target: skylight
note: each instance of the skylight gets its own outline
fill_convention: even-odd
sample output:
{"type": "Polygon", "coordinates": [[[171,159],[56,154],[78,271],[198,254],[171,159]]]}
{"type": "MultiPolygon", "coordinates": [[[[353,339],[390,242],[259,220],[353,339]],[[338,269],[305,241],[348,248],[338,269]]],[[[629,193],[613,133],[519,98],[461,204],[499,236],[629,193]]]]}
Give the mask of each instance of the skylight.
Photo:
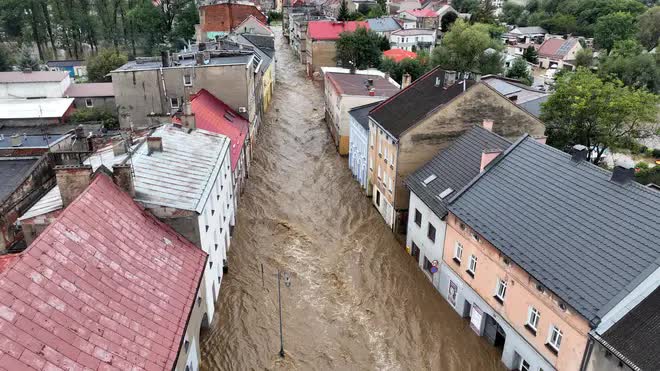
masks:
{"type": "Polygon", "coordinates": [[[450,195],[454,190],[452,188],[448,188],[444,190],[444,191],[440,193],[439,197],[442,199],[443,199],[450,195]]]}
{"type": "Polygon", "coordinates": [[[438,177],[434,174],[433,174],[428,177],[422,182],[424,186],[426,186],[432,181],[436,179],[438,177]]]}

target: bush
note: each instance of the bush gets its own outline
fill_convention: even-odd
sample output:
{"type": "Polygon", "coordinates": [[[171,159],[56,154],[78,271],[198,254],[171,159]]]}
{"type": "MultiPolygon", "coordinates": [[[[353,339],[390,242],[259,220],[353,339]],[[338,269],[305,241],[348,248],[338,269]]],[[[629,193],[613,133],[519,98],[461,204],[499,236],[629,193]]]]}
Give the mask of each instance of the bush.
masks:
{"type": "Polygon", "coordinates": [[[641,169],[635,173],[635,180],[640,183],[644,185],[651,184],[651,183],[656,184],[660,184],[660,166],[656,165],[656,166],[646,169],[641,169]]]}
{"type": "Polygon", "coordinates": [[[90,82],[111,82],[111,77],[107,75],[113,70],[121,66],[127,62],[127,56],[114,49],[104,49],[95,56],[91,57],[87,60],[87,66],[88,78],[90,82]]]}
{"type": "Polygon", "coordinates": [[[283,16],[282,17],[282,13],[276,11],[272,11],[272,10],[268,12],[268,21],[270,22],[277,21],[281,21],[283,16]]]}
{"type": "Polygon", "coordinates": [[[635,165],[636,170],[637,169],[644,170],[649,168],[649,164],[647,162],[641,161],[635,165]]]}
{"type": "Polygon", "coordinates": [[[658,158],[660,158],[660,149],[653,149],[652,152],[653,157],[658,158]]]}
{"type": "Polygon", "coordinates": [[[104,109],[98,108],[82,108],[76,110],[71,114],[70,118],[70,122],[77,123],[102,123],[104,128],[109,129],[115,129],[119,127],[119,124],[117,119],[111,112],[104,109]]]}

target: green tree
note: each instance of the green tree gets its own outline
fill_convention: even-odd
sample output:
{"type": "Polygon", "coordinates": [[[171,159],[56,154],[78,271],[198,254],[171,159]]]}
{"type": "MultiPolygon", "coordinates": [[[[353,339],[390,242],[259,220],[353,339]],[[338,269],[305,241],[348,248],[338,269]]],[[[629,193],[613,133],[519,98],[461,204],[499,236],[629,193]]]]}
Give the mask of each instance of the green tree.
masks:
{"type": "Polygon", "coordinates": [[[502,44],[499,39],[490,36],[498,32],[499,28],[492,25],[482,24],[478,23],[471,25],[460,19],[455,22],[450,31],[446,33],[440,46],[434,48],[432,55],[432,65],[436,66],[438,65],[445,69],[463,72],[483,72],[483,69],[490,69],[492,65],[485,66],[482,69],[481,62],[493,62],[493,57],[484,56],[486,50],[491,49],[498,52],[502,49],[502,44]]]}
{"type": "Polygon", "coordinates": [[[600,59],[599,70],[601,76],[605,78],[609,75],[614,76],[628,86],[639,88],[643,87],[657,93],[660,91],[660,82],[659,55],[647,53],[641,45],[635,40],[616,41],[610,54],[600,59]]]}
{"type": "Polygon", "coordinates": [[[13,63],[13,60],[12,60],[8,50],[7,49],[4,45],[0,44],[0,72],[9,71],[11,71],[13,63]]]}
{"type": "Polygon", "coordinates": [[[371,7],[366,15],[368,19],[374,18],[378,18],[383,16],[386,15],[384,8],[379,4],[371,7]]]}
{"type": "Polygon", "coordinates": [[[121,66],[127,62],[127,56],[114,49],[104,49],[97,55],[92,57],[87,60],[87,67],[88,79],[92,82],[111,82],[111,77],[107,76],[109,72],[121,66]]]}
{"type": "Polygon", "coordinates": [[[517,79],[521,81],[527,85],[531,86],[533,82],[533,78],[530,72],[529,66],[528,66],[526,61],[522,58],[516,58],[512,64],[506,72],[506,77],[517,79]]]}
{"type": "Polygon", "coordinates": [[[493,5],[492,0],[482,0],[474,13],[472,13],[471,22],[477,23],[492,24],[497,24],[497,20],[495,14],[497,8],[493,5]]]}
{"type": "Polygon", "coordinates": [[[480,5],[480,0],[454,0],[451,4],[454,9],[461,13],[467,13],[472,14],[476,12],[480,5]]]}
{"type": "Polygon", "coordinates": [[[545,122],[549,136],[548,142],[556,148],[563,149],[575,144],[582,144],[589,148],[589,160],[595,164],[599,163],[604,152],[608,149],[626,148],[638,139],[651,135],[655,130],[650,123],[654,123],[658,114],[659,97],[644,90],[637,90],[624,86],[619,80],[603,81],[595,74],[584,68],[580,68],[574,73],[567,73],[558,78],[555,85],[555,92],[542,107],[541,119],[545,122]]]}
{"type": "Polygon", "coordinates": [[[660,6],[654,6],[638,17],[638,38],[641,44],[648,50],[650,50],[657,46],[660,38],[660,6]]]}
{"type": "Polygon", "coordinates": [[[502,22],[512,25],[523,26],[526,22],[526,12],[525,7],[512,2],[507,0],[504,3],[502,7],[502,11],[498,18],[502,22]]]}
{"type": "Polygon", "coordinates": [[[523,53],[522,57],[527,61],[534,64],[538,63],[538,53],[534,47],[530,45],[530,46],[527,47],[523,53]]]}
{"type": "Polygon", "coordinates": [[[382,71],[389,73],[392,78],[400,83],[402,82],[402,76],[406,73],[410,74],[413,81],[430,70],[430,59],[428,53],[420,51],[415,59],[406,58],[399,62],[396,62],[388,57],[383,59],[379,68],[382,71]]]}
{"type": "Polygon", "coordinates": [[[589,68],[592,66],[593,62],[593,50],[589,48],[579,50],[576,54],[575,59],[575,66],[578,67],[584,67],[589,68]]]}
{"type": "Polygon", "coordinates": [[[606,15],[598,19],[595,27],[594,36],[594,40],[597,46],[610,51],[616,41],[625,40],[633,37],[637,31],[635,18],[631,13],[621,12],[617,12],[615,13],[606,15]]]}
{"type": "Polygon", "coordinates": [[[337,60],[343,66],[348,68],[352,66],[358,69],[363,69],[379,65],[382,57],[382,37],[375,32],[359,26],[354,32],[345,32],[340,35],[340,39],[336,42],[337,54],[337,60]]]}
{"type": "MultiPolygon", "coordinates": [[[[180,39],[185,41],[194,39],[195,35],[195,25],[200,23],[198,10],[194,2],[190,2],[183,7],[176,17],[176,21],[173,27],[172,34],[172,39],[180,39]]],[[[280,13],[274,12],[268,14],[276,16],[280,13]]],[[[281,20],[281,13],[280,18],[281,20]]]]}
{"type": "Polygon", "coordinates": [[[21,70],[26,70],[39,71],[39,61],[33,57],[31,50],[28,46],[23,46],[20,50],[19,57],[17,63],[21,70]]]}
{"type": "Polygon", "coordinates": [[[342,1],[339,8],[337,19],[339,21],[345,21],[349,20],[349,16],[350,16],[346,0],[342,0],[342,1]]]}

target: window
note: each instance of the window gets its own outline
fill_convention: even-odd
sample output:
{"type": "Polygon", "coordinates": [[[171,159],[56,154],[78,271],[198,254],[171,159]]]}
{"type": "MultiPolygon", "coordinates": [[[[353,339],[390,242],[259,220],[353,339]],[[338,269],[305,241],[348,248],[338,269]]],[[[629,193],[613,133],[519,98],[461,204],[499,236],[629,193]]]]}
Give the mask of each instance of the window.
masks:
{"type": "Polygon", "coordinates": [[[427,235],[429,239],[433,242],[435,242],[436,234],[436,230],[434,226],[430,223],[429,223],[428,227],[428,231],[427,235]]]}
{"type": "Polygon", "coordinates": [[[384,151],[385,164],[386,162],[387,164],[388,154],[388,146],[385,146],[384,151]]]}
{"type": "Polygon", "coordinates": [[[215,211],[213,208],[211,211],[211,215],[213,216],[215,212],[215,211]]]}
{"type": "Polygon", "coordinates": [[[428,260],[428,259],[425,255],[424,257],[424,269],[430,273],[434,273],[431,270],[433,266],[432,262],[428,260]]]}
{"type": "Polygon", "coordinates": [[[454,255],[453,260],[460,265],[462,256],[463,249],[463,245],[460,242],[456,241],[455,244],[454,255]]]}
{"type": "Polygon", "coordinates": [[[414,219],[415,223],[418,227],[421,227],[422,219],[422,215],[420,211],[416,209],[415,210],[415,215],[414,219]]]}
{"type": "Polygon", "coordinates": [[[498,302],[503,303],[505,297],[507,285],[506,281],[499,279],[498,281],[496,293],[495,298],[498,302]]]}
{"type": "Polygon", "coordinates": [[[201,296],[197,298],[197,303],[198,307],[201,306],[202,299],[201,296]]]}
{"type": "Polygon", "coordinates": [[[187,353],[189,349],[190,343],[188,340],[185,340],[184,343],[184,348],[186,353],[187,353]]]}
{"type": "Polygon", "coordinates": [[[389,178],[388,181],[389,185],[388,185],[390,193],[392,193],[393,189],[393,183],[391,178],[389,178]]]}
{"type": "Polygon", "coordinates": [[[535,308],[531,306],[530,307],[528,313],[528,317],[526,325],[525,323],[525,328],[531,333],[532,333],[535,337],[537,333],[537,329],[540,318],[540,312],[535,308]]]}
{"type": "Polygon", "coordinates": [[[551,351],[552,351],[556,354],[557,354],[560,348],[561,342],[563,335],[562,333],[556,326],[552,325],[550,331],[550,333],[547,345],[551,351]]]}
{"type": "Polygon", "coordinates": [[[218,244],[216,242],[215,246],[215,250],[216,252],[218,248],[218,244]]]}
{"type": "Polygon", "coordinates": [[[209,263],[209,268],[211,269],[213,267],[213,263],[211,260],[209,263]]]}
{"type": "Polygon", "coordinates": [[[381,179],[382,177],[382,170],[379,166],[378,168],[378,179],[381,179]]]}
{"type": "Polygon", "coordinates": [[[469,261],[467,272],[471,277],[474,277],[476,273],[477,263],[478,258],[474,255],[471,255],[469,261]]]}
{"type": "Polygon", "coordinates": [[[369,169],[372,170],[373,170],[373,158],[369,157],[369,169]]]}
{"type": "Polygon", "coordinates": [[[85,100],[85,104],[87,108],[92,108],[94,106],[93,101],[91,98],[86,98],[85,100]]]}
{"type": "Polygon", "coordinates": [[[183,82],[184,86],[192,86],[192,78],[190,74],[185,74],[183,77],[183,82]]]}
{"type": "Polygon", "coordinates": [[[478,242],[480,242],[480,238],[479,235],[474,232],[471,232],[471,235],[474,240],[478,242]]]}
{"type": "Polygon", "coordinates": [[[178,98],[170,98],[171,108],[179,108],[179,105],[178,98]]]}
{"type": "Polygon", "coordinates": [[[209,229],[209,225],[206,225],[205,227],[205,231],[207,231],[207,233],[209,229]]]}
{"type": "Polygon", "coordinates": [[[522,359],[521,358],[521,362],[519,367],[519,371],[529,371],[531,367],[529,363],[526,360],[522,359]]]}

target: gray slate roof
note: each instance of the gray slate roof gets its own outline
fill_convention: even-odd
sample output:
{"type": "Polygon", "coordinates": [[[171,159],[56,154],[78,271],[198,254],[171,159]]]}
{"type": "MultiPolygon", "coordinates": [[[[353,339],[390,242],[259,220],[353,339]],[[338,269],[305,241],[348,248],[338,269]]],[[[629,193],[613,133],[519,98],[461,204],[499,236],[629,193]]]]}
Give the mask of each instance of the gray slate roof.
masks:
{"type": "Polygon", "coordinates": [[[541,115],[542,104],[546,102],[549,98],[549,95],[545,95],[519,104],[518,105],[536,117],[539,118],[541,115]]]}
{"type": "Polygon", "coordinates": [[[652,349],[660,349],[660,287],[656,289],[601,336],[600,342],[605,344],[609,348],[624,356],[626,363],[642,370],[660,370],[660,358],[657,352],[648,351],[652,349]]]}
{"type": "Polygon", "coordinates": [[[423,166],[408,177],[405,182],[411,192],[421,199],[439,218],[443,218],[447,213],[447,204],[451,197],[462,189],[480,173],[481,158],[484,150],[498,150],[503,151],[512,144],[508,140],[481,127],[475,126],[458,138],[447,148],[439,153],[423,166]],[[449,188],[454,189],[453,193],[441,200],[438,196],[449,188]],[[433,174],[437,177],[426,185],[422,183],[433,174]]]}
{"type": "Polygon", "coordinates": [[[516,33],[523,35],[544,34],[547,34],[547,32],[544,28],[537,26],[530,26],[526,27],[517,27],[510,31],[512,32],[517,31],[516,33]]]}
{"type": "Polygon", "coordinates": [[[39,157],[26,157],[22,158],[0,158],[0,179],[3,179],[0,182],[0,204],[15,191],[17,187],[21,185],[29,174],[33,166],[39,161],[39,157]]]}
{"type": "MultiPolygon", "coordinates": [[[[139,63],[136,61],[130,61],[115,70],[111,71],[111,73],[145,70],[152,70],[159,69],[163,66],[160,58],[154,58],[150,60],[145,60],[139,63]]],[[[249,54],[235,55],[216,57],[211,57],[209,65],[197,66],[200,67],[230,65],[248,64],[254,55],[250,52],[249,54]]],[[[174,66],[168,67],[171,68],[194,66],[196,63],[194,58],[178,60],[174,66]]]]}
{"type": "Polygon", "coordinates": [[[355,119],[365,130],[369,131],[369,113],[371,109],[380,103],[379,101],[365,105],[359,106],[349,110],[349,115],[355,119]]]}
{"type": "Polygon", "coordinates": [[[367,19],[370,29],[376,32],[389,32],[394,31],[402,29],[400,25],[393,17],[384,17],[380,18],[367,19]]]}
{"type": "Polygon", "coordinates": [[[528,136],[524,136],[450,202],[449,210],[476,231],[532,276],[565,301],[588,320],[597,322],[618,300],[617,296],[626,294],[660,265],[660,193],[633,181],[623,184],[610,181],[611,173],[585,161],[573,161],[570,155],[537,142],[528,136]]]}

